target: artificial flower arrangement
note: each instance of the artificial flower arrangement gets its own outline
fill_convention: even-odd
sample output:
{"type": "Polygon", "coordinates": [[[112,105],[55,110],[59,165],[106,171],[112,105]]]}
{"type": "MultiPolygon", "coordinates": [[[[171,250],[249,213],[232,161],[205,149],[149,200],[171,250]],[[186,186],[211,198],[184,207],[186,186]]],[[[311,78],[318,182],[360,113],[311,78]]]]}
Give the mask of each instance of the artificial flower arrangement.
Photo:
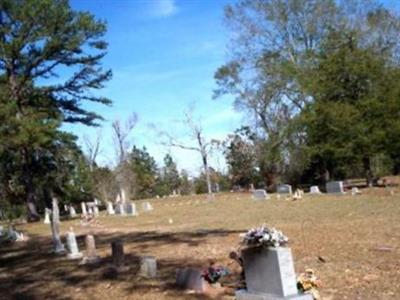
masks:
{"type": "Polygon", "coordinates": [[[251,228],[247,233],[243,235],[243,243],[247,246],[257,246],[276,247],[285,246],[288,242],[288,238],[280,231],[274,228],[269,228],[264,225],[257,228],[251,228]]]}

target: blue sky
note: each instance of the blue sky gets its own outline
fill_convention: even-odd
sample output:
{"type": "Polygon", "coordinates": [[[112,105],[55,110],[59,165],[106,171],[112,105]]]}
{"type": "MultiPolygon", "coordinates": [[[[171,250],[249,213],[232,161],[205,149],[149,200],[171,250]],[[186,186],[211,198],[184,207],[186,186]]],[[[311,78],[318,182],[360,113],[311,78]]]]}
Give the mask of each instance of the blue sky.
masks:
{"type": "MultiPolygon", "coordinates": [[[[92,104],[87,107],[101,114],[106,120],[102,125],[102,152],[98,162],[102,164],[110,164],[114,156],[111,134],[111,122],[115,119],[124,120],[135,111],[140,119],[131,136],[132,143],[139,146],[145,146],[160,164],[165,153],[171,153],[180,167],[196,173],[201,165],[200,157],[194,152],[167,148],[159,144],[160,138],[149,128],[148,123],[153,123],[159,128],[170,131],[188,144],[186,128],[175,121],[182,119],[184,110],[192,103],[196,103],[195,114],[201,122],[207,137],[221,139],[241,125],[242,117],[233,110],[232,102],[228,97],[218,100],[212,100],[212,92],[215,87],[213,76],[216,69],[227,60],[226,45],[229,39],[229,34],[223,23],[223,7],[230,1],[220,0],[150,0],[146,1],[136,0],[98,0],[94,1],[82,0],[72,0],[71,5],[74,9],[89,11],[97,17],[108,22],[108,31],[105,38],[109,45],[108,54],[104,60],[104,66],[113,69],[113,78],[100,93],[114,100],[111,107],[92,104]]],[[[77,125],[70,125],[65,127],[81,138],[85,135],[93,137],[98,129],[77,125]]],[[[223,169],[225,165],[221,155],[215,154],[212,160],[212,166],[218,169],[223,169]]]]}

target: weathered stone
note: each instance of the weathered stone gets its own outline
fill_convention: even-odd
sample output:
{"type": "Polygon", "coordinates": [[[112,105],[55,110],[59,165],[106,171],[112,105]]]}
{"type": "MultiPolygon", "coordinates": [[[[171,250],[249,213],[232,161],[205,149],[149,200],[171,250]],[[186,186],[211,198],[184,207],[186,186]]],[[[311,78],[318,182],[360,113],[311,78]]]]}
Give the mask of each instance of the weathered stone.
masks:
{"type": "Polygon", "coordinates": [[[59,217],[59,213],[58,200],[55,196],[52,199],[52,218],[51,227],[53,240],[54,248],[54,252],[57,253],[63,253],[65,252],[65,248],[61,240],[59,232],[59,224],[60,222],[59,217]]]}
{"type": "Polygon", "coordinates": [[[152,205],[148,202],[144,202],[142,205],[143,211],[147,212],[153,210],[153,209],[152,205]]]}
{"type": "Polygon", "coordinates": [[[71,218],[75,218],[77,216],[75,208],[71,205],[69,208],[70,219],[71,218]]]}
{"type": "Polygon", "coordinates": [[[292,194],[292,189],[291,185],[285,184],[281,184],[279,185],[278,185],[277,189],[277,193],[280,194],[292,194]]]}
{"type": "Polygon", "coordinates": [[[200,270],[191,268],[185,268],[183,269],[179,269],[177,270],[176,279],[176,284],[178,288],[193,290],[199,292],[204,292],[206,288],[206,283],[202,276],[202,272],[200,270]]]}
{"type": "Polygon", "coordinates": [[[98,206],[94,206],[93,209],[94,216],[97,217],[99,216],[99,210],[98,206]]]}
{"type": "Polygon", "coordinates": [[[327,193],[344,194],[343,183],[342,181],[331,181],[326,183],[326,187],[327,193]]]}
{"type": "Polygon", "coordinates": [[[45,224],[49,224],[51,223],[50,220],[50,216],[51,210],[47,208],[45,208],[45,215],[43,223],[45,224]]]}
{"type": "Polygon", "coordinates": [[[86,217],[87,216],[87,212],[86,205],[84,202],[81,202],[81,205],[82,215],[86,217]]]}
{"type": "Polygon", "coordinates": [[[125,205],[122,203],[117,203],[115,206],[115,213],[120,215],[124,215],[126,214],[125,211],[125,205]]]}
{"type": "Polygon", "coordinates": [[[121,240],[116,240],[111,243],[112,253],[112,257],[113,263],[116,267],[120,267],[124,265],[125,261],[123,245],[123,241],[121,240]]]}
{"type": "Polygon", "coordinates": [[[266,190],[262,189],[258,189],[253,191],[252,198],[256,200],[265,200],[269,198],[267,193],[266,190]]]}
{"type": "Polygon", "coordinates": [[[87,235],[85,239],[86,250],[86,254],[82,262],[84,264],[94,264],[99,262],[100,261],[100,257],[97,255],[96,251],[95,240],[93,235],[87,235]]]}
{"type": "Polygon", "coordinates": [[[108,201],[107,204],[107,214],[112,215],[116,214],[115,213],[112,202],[108,201]]]}
{"type": "Polygon", "coordinates": [[[155,278],[157,274],[157,265],[156,258],[151,256],[144,256],[146,257],[141,257],[140,262],[140,267],[138,275],[147,278],[155,278]]]}
{"type": "Polygon", "coordinates": [[[318,186],[311,186],[310,189],[310,194],[321,194],[321,191],[320,191],[318,186]]]}
{"type": "Polygon", "coordinates": [[[126,215],[131,216],[136,216],[137,214],[136,209],[136,205],[133,203],[126,203],[125,205],[125,209],[126,215]]]}
{"type": "Polygon", "coordinates": [[[71,227],[70,231],[67,232],[67,247],[69,251],[69,252],[67,256],[70,259],[77,259],[82,258],[83,255],[82,254],[79,250],[75,235],[71,227]]]}
{"type": "Polygon", "coordinates": [[[236,294],[236,298],[240,300],[249,300],[296,299],[312,299],[311,295],[299,295],[297,288],[293,261],[290,248],[280,247],[252,247],[242,251],[247,291],[240,290],[236,294]]]}

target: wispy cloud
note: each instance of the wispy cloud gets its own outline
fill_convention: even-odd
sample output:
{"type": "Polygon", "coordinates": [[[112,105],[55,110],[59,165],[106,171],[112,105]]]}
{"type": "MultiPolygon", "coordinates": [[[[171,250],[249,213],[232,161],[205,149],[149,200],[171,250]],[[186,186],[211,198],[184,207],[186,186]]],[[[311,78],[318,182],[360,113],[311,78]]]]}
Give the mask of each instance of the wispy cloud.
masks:
{"type": "Polygon", "coordinates": [[[153,0],[152,2],[151,0],[150,12],[152,16],[157,17],[168,17],[173,15],[177,13],[178,11],[178,7],[176,4],[175,0],[153,0]]]}

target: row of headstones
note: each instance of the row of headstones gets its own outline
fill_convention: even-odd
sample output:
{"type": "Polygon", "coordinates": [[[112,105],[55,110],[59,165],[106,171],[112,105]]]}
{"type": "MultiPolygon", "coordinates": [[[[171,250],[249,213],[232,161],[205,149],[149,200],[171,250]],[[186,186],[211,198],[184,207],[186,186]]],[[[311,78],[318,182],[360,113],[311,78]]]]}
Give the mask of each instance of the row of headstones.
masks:
{"type": "MultiPolygon", "coordinates": [[[[134,216],[138,215],[135,204],[130,202],[129,203],[125,203],[119,202],[114,205],[112,202],[108,201],[107,204],[107,214],[112,215],[116,215],[114,214],[121,215],[134,216]]],[[[142,208],[144,212],[148,212],[152,210],[154,210],[153,209],[152,205],[148,202],[144,202],[143,204],[142,202],[142,208]]]]}
{"type": "MultiPolygon", "coordinates": [[[[345,194],[344,190],[343,183],[342,181],[334,181],[326,183],[326,190],[328,194],[345,194]]],[[[280,194],[287,194],[291,195],[292,193],[292,188],[290,185],[286,184],[281,184],[283,185],[278,185],[277,189],[277,193],[280,194]]],[[[257,200],[263,199],[267,199],[268,197],[266,190],[262,189],[258,189],[253,191],[253,198],[257,200]]],[[[322,194],[318,186],[311,186],[310,189],[310,194],[322,194]]],[[[356,195],[361,193],[358,189],[357,187],[353,187],[351,191],[351,195],[356,195]]],[[[301,196],[297,190],[294,195],[301,198],[301,196]]]]}
{"type": "MultiPolygon", "coordinates": [[[[70,229],[67,234],[67,245],[68,251],[67,258],[75,260],[82,258],[81,264],[98,264],[101,260],[100,256],[97,255],[94,236],[92,235],[88,235],[85,237],[86,253],[85,257],[81,252],[80,253],[74,232],[70,229]]],[[[149,256],[141,257],[140,264],[139,275],[144,277],[151,278],[156,277],[157,271],[157,262],[155,257],[149,256]]],[[[122,268],[125,264],[125,258],[122,240],[116,240],[111,243],[113,265],[117,268],[122,268]]]]}

